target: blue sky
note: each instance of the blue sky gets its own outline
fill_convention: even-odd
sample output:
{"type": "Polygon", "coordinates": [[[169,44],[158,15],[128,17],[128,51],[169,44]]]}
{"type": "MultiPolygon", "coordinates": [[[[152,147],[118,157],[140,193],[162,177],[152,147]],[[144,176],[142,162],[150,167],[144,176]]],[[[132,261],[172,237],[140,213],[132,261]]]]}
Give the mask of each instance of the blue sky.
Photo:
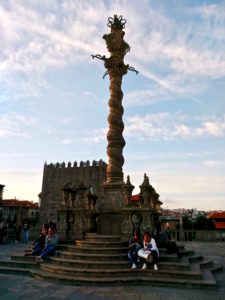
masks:
{"type": "Polygon", "coordinates": [[[164,207],[172,208],[225,209],[225,50],[225,1],[180,1],[176,0],[166,1],[133,0],[105,1],[52,0],[48,1],[32,0],[0,0],[0,143],[0,183],[5,185],[4,199],[14,198],[38,201],[37,195],[41,191],[43,166],[46,161],[50,163],[100,159],[107,161],[106,152],[107,143],[106,139],[109,91],[109,78],[101,79],[105,71],[102,61],[91,60],[91,54],[108,55],[105,43],[102,38],[103,34],[108,33],[107,19],[115,14],[122,15],[127,20],[125,40],[131,46],[131,52],[126,55],[125,62],[137,69],[140,73],[136,75],[131,71],[123,78],[124,136],[126,143],[124,150],[124,175],[130,175],[137,194],[146,172],[152,184],[160,195],[164,207]]]}

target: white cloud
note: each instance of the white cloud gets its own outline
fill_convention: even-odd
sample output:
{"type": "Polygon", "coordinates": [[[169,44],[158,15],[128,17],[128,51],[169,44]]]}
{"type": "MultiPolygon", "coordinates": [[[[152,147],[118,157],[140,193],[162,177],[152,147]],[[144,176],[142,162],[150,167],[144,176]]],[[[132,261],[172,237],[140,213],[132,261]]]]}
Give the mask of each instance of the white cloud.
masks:
{"type": "Polygon", "coordinates": [[[66,145],[70,145],[73,144],[73,140],[70,138],[66,138],[62,140],[61,143],[66,145]]]}
{"type": "Polygon", "coordinates": [[[101,141],[105,140],[107,131],[109,129],[105,128],[101,128],[99,129],[95,129],[91,132],[87,133],[87,134],[83,139],[84,142],[90,145],[92,144],[96,144],[101,142],[101,141]]]}
{"type": "Polygon", "coordinates": [[[225,17],[222,12],[224,5],[205,5],[191,11],[198,17],[203,17],[202,22],[193,21],[188,14],[190,10],[188,7],[183,7],[183,12],[186,22],[180,23],[171,17],[167,11],[146,1],[137,4],[135,1],[116,1],[107,4],[103,1],[65,1],[61,2],[53,1],[49,4],[43,3],[14,1],[10,0],[8,5],[0,4],[1,26],[0,37],[3,42],[0,52],[1,59],[0,68],[2,74],[8,74],[12,72],[20,72],[24,73],[31,72],[39,74],[50,68],[60,68],[79,61],[86,61],[91,53],[106,53],[106,49],[101,37],[102,33],[107,29],[105,25],[108,16],[112,15],[117,11],[121,12],[127,20],[126,32],[128,40],[133,50],[129,56],[129,60],[140,70],[143,75],[157,83],[157,85],[174,94],[195,84],[192,76],[212,78],[225,76],[225,55],[223,50],[225,39],[218,40],[217,29],[223,28],[225,17]],[[162,76],[155,68],[156,60],[159,69],[168,75],[162,76]],[[178,83],[174,77],[181,78],[178,83]]]}
{"type": "Polygon", "coordinates": [[[201,136],[206,134],[217,137],[224,136],[225,134],[225,115],[224,118],[219,119],[217,120],[207,121],[202,124],[202,127],[197,129],[197,135],[199,135],[201,136]]]}
{"type": "MultiPolygon", "coordinates": [[[[166,113],[161,113],[141,115],[134,115],[126,118],[125,125],[124,136],[129,137],[136,138],[140,140],[161,140],[188,139],[194,139],[198,137],[220,137],[225,136],[225,116],[215,118],[215,116],[210,116],[202,118],[201,119],[194,116],[190,117],[178,112],[174,114],[166,113]],[[201,123],[196,123],[197,118],[201,123]]],[[[87,134],[84,140],[87,144],[98,143],[104,140],[107,132],[107,128],[101,128],[99,129],[95,129],[87,134]]]]}
{"type": "Polygon", "coordinates": [[[29,131],[31,127],[35,127],[37,124],[37,120],[29,116],[22,115],[14,113],[10,113],[7,115],[1,115],[0,118],[0,138],[9,139],[7,138],[16,137],[28,138],[31,136],[30,135],[29,131]]]}
{"type": "Polygon", "coordinates": [[[217,168],[218,167],[224,167],[225,165],[225,161],[221,160],[207,160],[202,162],[203,165],[209,167],[213,167],[211,168],[215,167],[217,168]]]}
{"type": "Polygon", "coordinates": [[[203,137],[207,136],[220,137],[225,135],[225,116],[215,119],[214,115],[213,117],[208,117],[208,121],[202,121],[200,126],[196,124],[190,122],[195,120],[195,117],[189,117],[179,114],[160,113],[156,114],[150,114],[143,116],[136,115],[131,117],[127,117],[127,124],[125,128],[125,135],[142,139],[164,139],[189,138],[203,137]]]}

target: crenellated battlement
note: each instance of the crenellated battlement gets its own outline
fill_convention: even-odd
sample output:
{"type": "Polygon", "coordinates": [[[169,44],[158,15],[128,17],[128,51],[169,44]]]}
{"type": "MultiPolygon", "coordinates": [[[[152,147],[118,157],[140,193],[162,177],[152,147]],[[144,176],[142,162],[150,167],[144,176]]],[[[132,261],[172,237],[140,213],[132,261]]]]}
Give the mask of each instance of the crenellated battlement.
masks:
{"type": "Polygon", "coordinates": [[[60,163],[58,162],[54,164],[52,163],[47,164],[45,161],[44,168],[52,169],[61,168],[80,168],[99,167],[103,167],[107,165],[101,158],[99,161],[93,160],[91,163],[88,159],[86,162],[82,161],[79,162],[79,163],[76,161],[75,160],[73,164],[70,162],[67,163],[67,164],[64,162],[60,163]]]}

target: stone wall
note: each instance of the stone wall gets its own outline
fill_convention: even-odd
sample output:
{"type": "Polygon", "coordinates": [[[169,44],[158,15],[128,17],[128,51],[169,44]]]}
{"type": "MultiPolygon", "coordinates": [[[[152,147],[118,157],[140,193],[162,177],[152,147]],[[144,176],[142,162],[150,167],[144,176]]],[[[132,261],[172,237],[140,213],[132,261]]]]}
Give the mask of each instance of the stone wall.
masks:
{"type": "Polygon", "coordinates": [[[88,188],[91,185],[94,189],[97,196],[101,195],[101,189],[100,185],[106,180],[106,163],[101,160],[99,161],[93,161],[91,164],[89,161],[85,162],[81,161],[78,166],[77,162],[73,162],[73,166],[70,162],[66,165],[65,163],[47,164],[47,162],[44,166],[43,174],[42,191],[40,194],[40,220],[39,224],[45,223],[49,221],[57,222],[58,220],[57,210],[60,206],[62,201],[62,191],[66,186],[70,186],[74,191],[81,185],[88,188]]]}

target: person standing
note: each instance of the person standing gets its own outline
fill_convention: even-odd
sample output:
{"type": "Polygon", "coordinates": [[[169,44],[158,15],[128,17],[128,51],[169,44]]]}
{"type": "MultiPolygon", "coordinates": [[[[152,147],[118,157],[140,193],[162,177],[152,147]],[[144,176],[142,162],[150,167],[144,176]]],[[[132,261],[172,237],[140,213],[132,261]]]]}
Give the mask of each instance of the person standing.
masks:
{"type": "Polygon", "coordinates": [[[22,231],[23,235],[23,243],[27,243],[29,240],[29,224],[28,220],[24,220],[23,225],[22,231]]]}

